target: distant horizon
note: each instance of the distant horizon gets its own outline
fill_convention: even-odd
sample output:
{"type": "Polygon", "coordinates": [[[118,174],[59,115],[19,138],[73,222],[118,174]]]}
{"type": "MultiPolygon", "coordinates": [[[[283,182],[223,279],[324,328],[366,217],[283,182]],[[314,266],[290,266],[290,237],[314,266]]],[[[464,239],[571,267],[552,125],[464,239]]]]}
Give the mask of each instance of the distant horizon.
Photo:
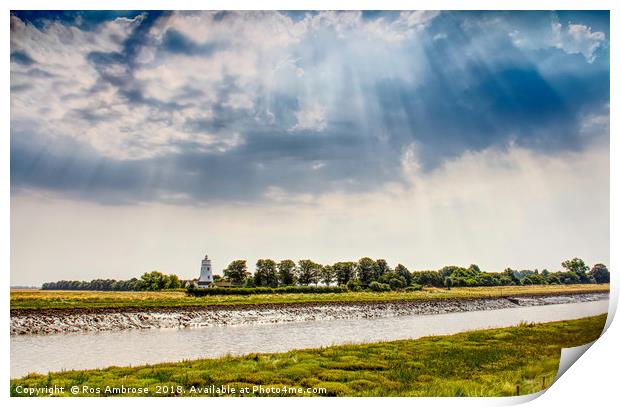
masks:
{"type": "Polygon", "coordinates": [[[476,263],[484,270],[522,269],[559,270],[561,261],[578,256],[589,264],[610,264],[610,51],[609,11],[425,11],[218,11],[14,11],[10,13],[11,284],[31,286],[57,280],[128,279],[156,269],[185,279],[198,277],[201,257],[213,252],[213,268],[217,274],[242,252],[251,269],[258,258],[309,258],[322,264],[368,256],[418,270],[476,263]]]}
{"type": "MultiPolygon", "coordinates": [[[[12,284],[9,288],[40,288],[43,283],[50,282],[54,282],[63,280],[72,281],[90,281],[96,279],[128,280],[134,278],[139,278],[145,273],[156,271],[166,274],[176,274],[182,280],[186,281],[193,280],[197,280],[200,274],[200,268],[198,265],[196,275],[192,277],[188,277],[172,272],[155,268],[141,272],[139,274],[124,278],[113,278],[104,276],[100,276],[84,280],[79,278],[52,279],[36,284],[12,284]]],[[[411,272],[419,271],[438,270],[444,267],[451,266],[455,266],[467,268],[472,265],[478,265],[483,272],[498,273],[502,273],[505,269],[510,268],[519,272],[526,271],[537,271],[541,272],[544,270],[551,272],[563,271],[561,265],[556,268],[536,267],[524,268],[507,266],[500,270],[488,270],[476,263],[464,264],[446,264],[442,266],[434,268],[414,268],[400,262],[392,263],[386,260],[389,266],[393,269],[396,265],[401,264],[407,268],[411,272]]],[[[252,263],[243,258],[236,258],[231,260],[231,262],[235,260],[245,260],[248,268],[248,272],[253,274],[255,270],[256,260],[252,263]]],[[[328,264],[332,265],[337,262],[345,262],[347,261],[356,262],[360,259],[352,260],[337,260],[333,262],[319,263],[324,265],[328,264]]],[[[225,267],[220,270],[214,270],[213,275],[223,277],[223,273],[225,267]]],[[[609,265],[600,261],[589,263],[585,262],[590,268],[596,264],[603,264],[607,266],[609,265]]],[[[314,259],[307,257],[299,259],[291,259],[297,264],[299,260],[309,259],[314,261],[314,259]]],[[[277,262],[284,260],[288,260],[288,258],[272,259],[277,262]]],[[[373,260],[384,259],[380,257],[378,258],[373,258],[373,260]]],[[[563,260],[569,260],[568,258],[563,260]]]]}

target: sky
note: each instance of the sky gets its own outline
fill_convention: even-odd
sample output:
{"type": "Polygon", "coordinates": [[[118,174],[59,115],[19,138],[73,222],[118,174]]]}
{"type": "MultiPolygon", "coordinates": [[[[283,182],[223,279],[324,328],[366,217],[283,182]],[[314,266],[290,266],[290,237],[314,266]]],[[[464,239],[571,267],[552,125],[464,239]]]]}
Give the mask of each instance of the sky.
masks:
{"type": "Polygon", "coordinates": [[[216,273],[234,259],[247,259],[251,270],[258,258],[308,258],[325,263],[369,257],[387,259],[392,266],[401,263],[414,270],[475,263],[485,270],[502,271],[505,267],[557,270],[564,259],[581,256],[590,265],[609,261],[609,12],[455,12],[414,11],[392,12],[307,12],[15,11],[11,13],[11,285],[38,285],[49,280],[129,279],[152,269],[196,279],[203,255],[211,257],[216,273]]]}

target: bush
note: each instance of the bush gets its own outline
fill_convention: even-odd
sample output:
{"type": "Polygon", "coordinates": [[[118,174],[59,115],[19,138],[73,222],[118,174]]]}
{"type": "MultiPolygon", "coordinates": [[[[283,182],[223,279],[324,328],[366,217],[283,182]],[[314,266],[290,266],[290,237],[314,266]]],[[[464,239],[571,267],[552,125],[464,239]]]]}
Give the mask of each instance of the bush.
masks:
{"type": "Polygon", "coordinates": [[[548,284],[548,282],[544,275],[534,273],[536,274],[531,274],[527,276],[522,280],[522,284],[525,285],[543,285],[548,284]]]}
{"type": "Polygon", "coordinates": [[[557,272],[555,273],[551,273],[549,278],[552,279],[551,278],[555,277],[560,283],[561,284],[579,284],[580,280],[580,276],[573,272],[557,272]]]}
{"type": "Polygon", "coordinates": [[[418,284],[413,284],[407,287],[406,286],[406,291],[418,291],[422,290],[422,286],[418,284]]]}
{"type": "Polygon", "coordinates": [[[173,290],[181,288],[181,282],[176,274],[166,274],[156,271],[142,274],[140,279],[134,278],[127,280],[101,279],[96,279],[89,281],[67,281],[47,282],[42,285],[42,290],[82,290],[105,291],[152,291],[173,290]]]}
{"type": "Polygon", "coordinates": [[[303,293],[315,294],[328,293],[342,293],[348,291],[346,287],[332,286],[286,286],[284,287],[273,288],[267,287],[220,287],[204,288],[188,287],[187,292],[189,295],[196,296],[221,295],[244,295],[267,294],[303,293]]]}
{"type": "MultiPolygon", "coordinates": [[[[412,278],[411,282],[424,286],[442,287],[443,283],[444,277],[440,272],[431,270],[424,271],[411,272],[412,278]]],[[[449,277],[449,275],[444,276],[449,277]]]]}
{"type": "Polygon", "coordinates": [[[607,268],[604,264],[595,264],[597,265],[593,266],[589,273],[590,277],[593,278],[596,283],[609,283],[610,281],[610,274],[607,268]]]}
{"type": "Polygon", "coordinates": [[[388,284],[392,290],[402,289],[403,288],[407,285],[405,279],[402,277],[394,277],[396,278],[391,278],[388,283],[388,284]]]}
{"type": "Polygon", "coordinates": [[[348,291],[346,287],[338,286],[290,286],[286,287],[280,287],[273,289],[274,293],[342,293],[348,291]]]}
{"type": "Polygon", "coordinates": [[[349,291],[353,291],[356,292],[361,291],[362,287],[361,288],[361,283],[357,280],[349,280],[346,286],[349,291]]]}
{"type": "Polygon", "coordinates": [[[372,291],[379,292],[391,291],[391,289],[389,285],[388,284],[380,283],[376,281],[372,281],[369,285],[369,289],[372,291]]]}

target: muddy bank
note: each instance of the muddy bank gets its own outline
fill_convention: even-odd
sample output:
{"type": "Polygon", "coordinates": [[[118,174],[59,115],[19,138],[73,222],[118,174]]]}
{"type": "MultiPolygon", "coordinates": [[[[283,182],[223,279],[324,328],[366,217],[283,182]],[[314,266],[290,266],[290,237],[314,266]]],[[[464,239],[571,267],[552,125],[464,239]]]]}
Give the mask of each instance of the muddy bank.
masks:
{"type": "Polygon", "coordinates": [[[260,306],[205,308],[169,308],[132,310],[128,309],[120,310],[109,309],[103,310],[53,310],[33,312],[11,312],[10,335],[67,333],[72,332],[117,331],[130,329],[174,328],[204,327],[222,325],[266,324],[320,320],[385,318],[399,316],[440,314],[457,312],[511,308],[603,300],[608,298],[608,293],[592,293],[586,294],[543,296],[527,296],[461,300],[409,301],[383,302],[314,304],[264,304],[260,306]]]}

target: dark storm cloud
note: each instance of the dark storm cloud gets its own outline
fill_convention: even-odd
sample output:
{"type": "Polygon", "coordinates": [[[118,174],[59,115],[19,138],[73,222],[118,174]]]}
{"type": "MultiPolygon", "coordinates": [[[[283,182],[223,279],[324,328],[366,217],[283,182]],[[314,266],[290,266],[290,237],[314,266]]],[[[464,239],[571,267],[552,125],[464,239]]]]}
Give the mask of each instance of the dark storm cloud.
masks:
{"type": "MultiPolygon", "coordinates": [[[[463,24],[442,25],[440,22],[453,21],[459,14],[452,13],[438,18],[431,31],[444,33],[450,40],[433,41],[424,47],[430,67],[430,75],[421,85],[413,85],[399,78],[376,81],[374,90],[380,116],[385,127],[393,130],[390,142],[396,145],[414,140],[419,147],[421,163],[428,170],[440,165],[443,159],[458,155],[467,150],[479,150],[492,146],[508,145],[513,142],[520,146],[550,153],[582,149],[589,141],[580,136],[580,122],[584,115],[591,114],[604,107],[609,100],[609,82],[608,61],[603,59],[593,64],[587,64],[582,55],[575,54],[569,55],[558,49],[530,50],[519,49],[505,36],[497,38],[480,53],[466,54],[463,50],[472,49],[479,37],[486,34],[476,28],[463,29],[463,24]],[[546,60],[553,60],[556,70],[543,76],[537,64],[546,60]],[[578,70],[566,69],[576,65],[578,70]]],[[[531,25],[533,20],[550,19],[535,13],[516,14],[518,21],[531,25]]],[[[465,20],[490,17],[477,13],[465,13],[465,20]]]]}
{"type": "Polygon", "coordinates": [[[169,12],[163,11],[150,11],[140,14],[141,19],[140,24],[136,25],[135,27],[123,44],[123,53],[126,58],[125,62],[129,65],[133,65],[135,58],[141,47],[148,45],[151,40],[149,36],[149,30],[161,19],[165,19],[169,14],[169,12]]]}
{"type": "Polygon", "coordinates": [[[162,45],[163,50],[173,54],[201,55],[206,56],[211,55],[218,50],[225,48],[225,44],[221,44],[216,42],[208,42],[203,44],[199,44],[193,41],[174,29],[172,29],[167,31],[163,38],[162,45]]]}
{"type": "MultiPolygon", "coordinates": [[[[170,12],[160,11],[148,11],[135,16],[137,23],[130,34],[122,43],[122,50],[118,52],[106,52],[94,51],[89,53],[86,57],[95,70],[99,73],[101,80],[117,88],[119,93],[123,95],[129,103],[138,104],[153,104],[162,107],[179,107],[174,101],[168,102],[156,101],[143,95],[143,90],[141,86],[134,78],[135,60],[141,48],[150,44],[152,40],[149,36],[149,31],[158,20],[166,18],[170,12]]],[[[107,21],[102,17],[98,22],[107,21]]]]}
{"type": "Polygon", "coordinates": [[[27,66],[29,66],[35,63],[35,62],[28,54],[24,52],[14,51],[15,52],[11,52],[10,56],[11,62],[13,62],[21,64],[27,66]]]}
{"type": "Polygon", "coordinates": [[[33,131],[14,131],[17,136],[11,146],[11,165],[12,187],[16,190],[34,187],[54,190],[75,198],[96,200],[104,203],[119,204],[143,201],[170,201],[185,204],[215,201],[241,202],[255,199],[265,194],[269,187],[276,186],[291,193],[316,192],[331,190],[366,190],[368,182],[381,182],[387,178],[397,176],[399,166],[381,162],[382,158],[369,151],[358,150],[354,157],[349,152],[355,138],[348,134],[337,135],[334,140],[314,140],[305,133],[291,137],[287,134],[253,134],[246,143],[224,153],[206,152],[191,143],[177,143],[178,152],[155,158],[138,160],[115,160],[102,156],[93,150],[68,139],[47,144],[43,135],[33,136],[33,131]],[[316,170],[311,169],[311,164],[319,161],[329,162],[329,166],[316,170]]]}
{"type": "MultiPolygon", "coordinates": [[[[153,27],[165,25],[169,14],[150,12],[132,15],[138,21],[117,52],[94,50],[84,56],[98,77],[89,100],[97,100],[100,88],[112,87],[133,116],[138,108],[148,108],[147,124],[159,123],[166,129],[181,119],[178,129],[187,137],[165,141],[164,152],[133,158],[105,154],[71,134],[47,136],[36,121],[12,120],[11,171],[13,191],[29,188],[53,190],[73,197],[109,203],[152,201],[198,204],[213,201],[239,202],[260,200],[274,187],[291,194],[373,190],[389,182],[406,182],[400,165],[403,152],[413,144],[422,170],[428,172],[464,152],[516,145],[550,154],[581,150],[590,142],[580,131],[583,117],[603,111],[609,102],[609,59],[596,33],[583,29],[582,35],[593,40],[565,50],[554,42],[554,35],[565,35],[570,15],[543,13],[445,13],[424,26],[423,31],[396,44],[388,41],[383,49],[375,49],[378,40],[369,41],[367,48],[329,28],[292,42],[278,58],[287,60],[293,74],[275,73],[276,86],[263,84],[261,76],[248,80],[227,72],[193,72],[168,98],[149,90],[159,83],[137,78],[137,72],[171,56],[208,60],[220,57],[219,51],[239,48],[219,41],[200,42],[171,27],[157,40],[150,34],[153,27]],[[195,82],[204,76],[221,78],[209,89],[195,82]],[[145,46],[152,52],[155,61],[143,62],[137,57],[145,46]],[[209,144],[199,140],[209,136],[209,144]],[[329,100],[329,109],[321,110],[329,100]]],[[[86,107],[71,109],[64,118],[91,126],[112,122],[123,123],[124,116],[86,107]]],[[[131,130],[124,142],[127,149],[140,148],[150,130],[131,130]]],[[[396,22],[398,13],[364,13],[363,20],[396,22]]],[[[35,62],[23,51],[11,53],[15,63],[28,67],[35,62]]],[[[216,23],[239,17],[225,12],[213,19],[216,23]]],[[[11,94],[29,91],[26,85],[15,85],[11,94]]],[[[288,13],[296,21],[302,21],[306,13],[288,13]]],[[[608,14],[596,14],[589,22],[608,19],[608,14]]],[[[76,15],[62,16],[65,25],[76,15]]],[[[178,80],[174,77],[160,77],[158,81],[178,80]]],[[[272,54],[256,52],[259,59],[272,54]]],[[[595,26],[605,31],[605,21],[595,26]]]]}
{"type": "Polygon", "coordinates": [[[134,18],[142,13],[141,11],[108,11],[104,10],[90,11],[53,11],[55,10],[44,11],[22,10],[24,11],[12,11],[11,14],[17,16],[23,21],[27,21],[39,28],[43,28],[51,22],[59,22],[66,25],[77,26],[81,29],[86,30],[92,30],[96,28],[101,24],[115,19],[121,17],[130,18],[134,18]]]}
{"type": "Polygon", "coordinates": [[[44,136],[37,134],[35,130],[12,124],[11,163],[12,187],[18,190],[22,188],[39,188],[58,191],[73,196],[88,199],[88,194],[96,193],[100,202],[119,202],[134,201],[144,194],[140,192],[146,178],[145,169],[133,162],[115,162],[101,156],[88,147],[67,139],[50,141],[44,136]],[[132,195],[131,199],[124,198],[132,195]]]}
{"type": "Polygon", "coordinates": [[[555,150],[580,147],[579,130],[575,107],[566,103],[546,81],[532,68],[512,66],[489,73],[480,67],[472,67],[469,73],[478,79],[474,85],[463,86],[455,85],[449,75],[444,75],[440,67],[436,67],[436,80],[427,82],[414,90],[401,80],[380,81],[376,87],[377,102],[382,106],[381,115],[385,127],[392,129],[395,135],[392,140],[395,144],[406,142],[407,138],[418,143],[423,149],[424,164],[432,168],[440,163],[438,157],[456,155],[467,149],[477,150],[514,140],[523,146],[555,150]]]}

